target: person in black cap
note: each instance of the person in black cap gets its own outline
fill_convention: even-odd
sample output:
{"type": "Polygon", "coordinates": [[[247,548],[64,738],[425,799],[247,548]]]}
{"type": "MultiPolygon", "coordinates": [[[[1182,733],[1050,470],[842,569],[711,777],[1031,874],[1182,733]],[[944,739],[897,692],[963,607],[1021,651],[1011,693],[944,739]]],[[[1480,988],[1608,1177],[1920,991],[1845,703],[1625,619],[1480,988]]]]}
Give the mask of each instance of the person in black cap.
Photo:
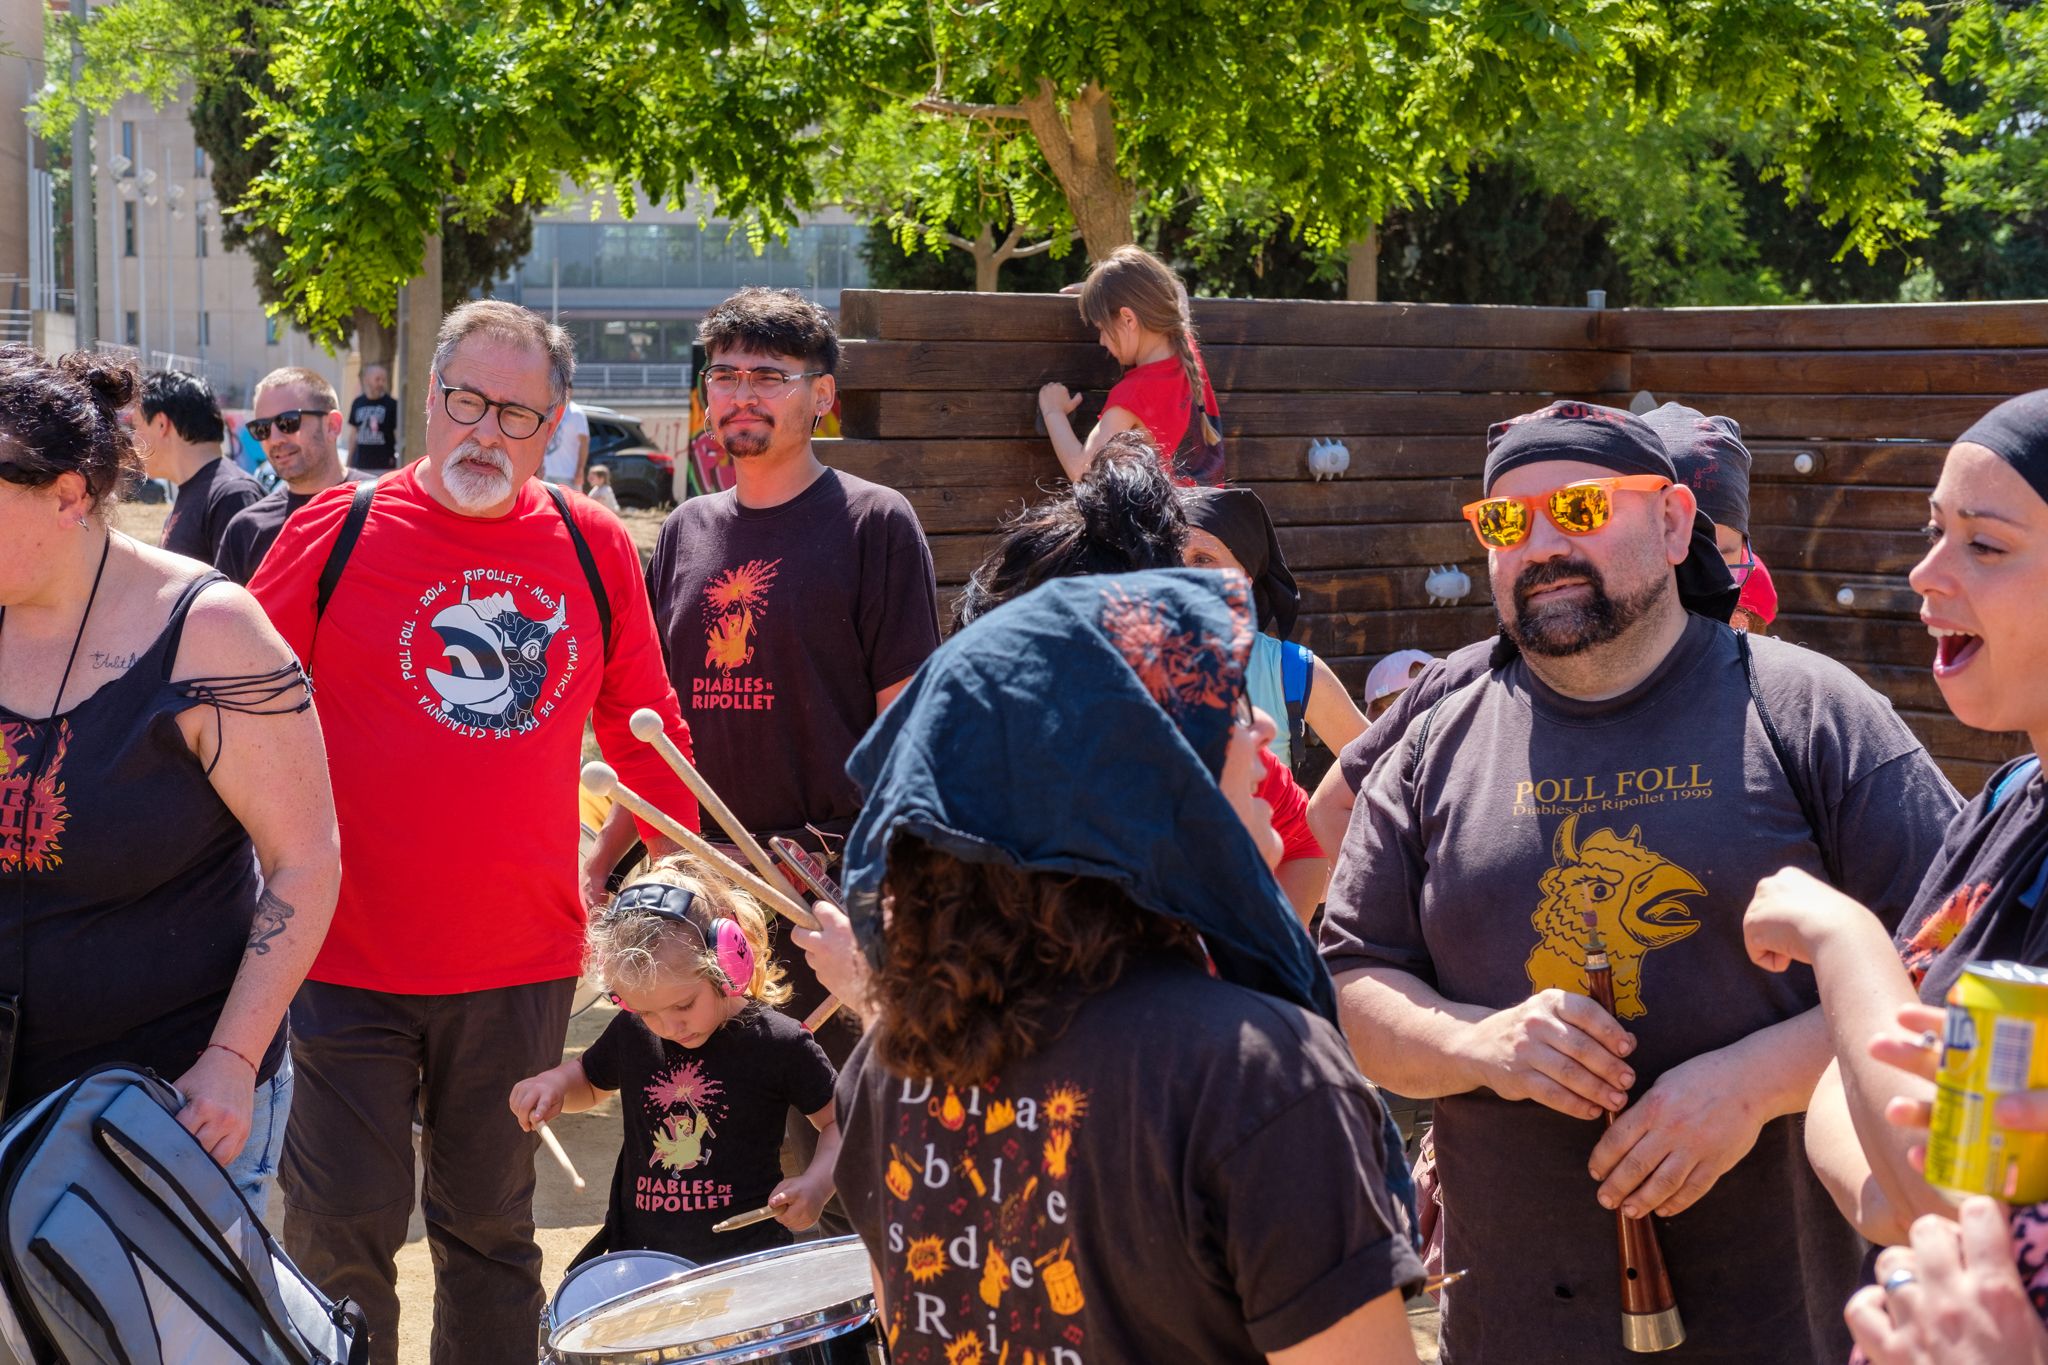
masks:
{"type": "Polygon", "coordinates": [[[1299,608],[1300,592],[1284,558],[1275,527],[1262,500],[1252,489],[1239,487],[1223,489],[1190,488],[1181,492],[1190,531],[1183,559],[1188,568],[1234,569],[1251,579],[1258,619],[1248,677],[1253,703],[1284,724],[1271,751],[1299,777],[1303,773],[1310,733],[1334,754],[1365,730],[1366,718],[1330,667],[1306,647],[1290,641],[1299,608]]]}
{"type": "Polygon", "coordinates": [[[1561,402],[1493,430],[1481,499],[1464,510],[1485,551],[1502,630],[1474,679],[1432,701],[1366,778],[1333,878],[1321,940],[1353,1051],[1367,1077],[1403,1095],[1433,1099],[1446,1264],[1474,1272],[1444,1299],[1443,1360],[1456,1364],[1617,1358],[1621,1331],[1614,1213],[1663,1216],[1659,1228],[1687,1339],[1669,1358],[1785,1362],[1843,1359],[1850,1341],[1835,1306],[1858,1281],[1863,1242],[1832,1207],[1804,1158],[1801,1114],[1831,1051],[1812,982],[1761,971],[1745,954],[1739,918],[1759,878],[1789,865],[1841,879],[1884,925],[1898,922],[1956,804],[1946,780],[1885,700],[1842,667],[1809,650],[1734,633],[1725,623],[1736,589],[1659,437],[1637,417],[1609,408],[1561,402]],[[1615,1014],[1586,997],[1589,917],[1612,955],[1615,1014]]]}
{"type": "Polygon", "coordinates": [[[1739,423],[1727,416],[1709,416],[1678,403],[1666,403],[1642,416],[1644,421],[1659,435],[1674,463],[1679,481],[1694,491],[1701,512],[1712,521],[1716,545],[1741,593],[1730,623],[1737,628],[1755,631],[1770,626],[1777,612],[1777,594],[1768,569],[1756,552],[1749,536],[1751,454],[1742,440],[1739,423]]]}
{"type": "Polygon", "coordinates": [[[876,1020],[843,1069],[837,1094],[844,1141],[836,1171],[845,1205],[875,1264],[878,1303],[897,1365],[1016,1362],[1414,1361],[1402,1297],[1423,1275],[1383,1176],[1382,1106],[1343,1050],[1332,989],[1267,867],[1263,848],[1276,837],[1252,793],[1271,722],[1250,708],[1243,683],[1252,630],[1248,585],[1240,576],[1171,570],[1048,582],[968,625],[933,655],[848,761],[866,797],[846,850],[845,908],[875,959],[876,1020]]]}
{"type": "MultiPolygon", "coordinates": [[[[1938,1050],[1922,1040],[1943,1030],[1942,1002],[1968,963],[1990,959],[2048,967],[2048,796],[2040,763],[2048,744],[2048,635],[2040,629],[2041,603],[2048,595],[2048,389],[2003,403],[1964,434],[1948,455],[1931,499],[1930,549],[1910,575],[1932,643],[1933,676],[1956,718],[1977,730],[2025,733],[2031,750],[2000,768],[1950,826],[1940,854],[1895,936],[1881,935],[1857,903],[1809,877],[1789,871],[1764,881],[1746,915],[1746,934],[1755,959],[1775,969],[1810,963],[1828,1010],[1837,1062],[1817,1088],[1806,1144],[1814,1165],[1842,1208],[1873,1241],[1903,1241],[1916,1216],[1955,1217],[1953,1200],[1929,1187],[1911,1157],[1924,1144],[1938,1050]]],[[[1872,1340],[1889,1339],[1888,1326],[1903,1325],[1922,1296],[1911,1288],[1913,1259],[1886,1253],[1905,1281],[1854,1308],[1872,1340]]],[[[2035,1305],[2048,1303],[2048,1269],[2038,1249],[2048,1238],[2048,1207],[2016,1209],[2012,1234],[2023,1246],[2021,1273],[2035,1305]]],[[[1999,1104],[1999,1123],[2048,1131],[2048,1091],[2006,1096],[1999,1104]]]]}

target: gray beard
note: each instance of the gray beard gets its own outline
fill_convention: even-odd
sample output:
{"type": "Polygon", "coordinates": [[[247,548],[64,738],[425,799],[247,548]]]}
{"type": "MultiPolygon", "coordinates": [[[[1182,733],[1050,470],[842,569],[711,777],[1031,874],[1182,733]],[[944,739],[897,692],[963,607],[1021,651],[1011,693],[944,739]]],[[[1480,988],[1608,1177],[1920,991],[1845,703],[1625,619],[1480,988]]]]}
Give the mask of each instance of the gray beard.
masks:
{"type": "Polygon", "coordinates": [[[513,493],[512,469],[509,459],[501,452],[466,441],[451,456],[442,469],[441,482],[451,498],[459,507],[469,511],[484,511],[502,502],[513,493]],[[484,462],[492,467],[487,471],[474,462],[484,462]]]}

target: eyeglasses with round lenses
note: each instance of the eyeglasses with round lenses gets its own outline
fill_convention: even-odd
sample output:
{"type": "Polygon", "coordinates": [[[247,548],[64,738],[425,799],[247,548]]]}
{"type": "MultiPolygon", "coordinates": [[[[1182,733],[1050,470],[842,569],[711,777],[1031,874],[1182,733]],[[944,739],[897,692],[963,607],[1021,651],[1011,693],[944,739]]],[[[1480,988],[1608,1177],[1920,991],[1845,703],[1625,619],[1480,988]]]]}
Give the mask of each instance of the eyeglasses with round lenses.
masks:
{"type": "Polygon", "coordinates": [[[797,380],[823,376],[824,371],[803,371],[792,374],[772,367],[747,369],[726,365],[712,365],[702,373],[707,392],[717,397],[728,398],[737,394],[742,384],[746,384],[756,396],[765,401],[777,400],[790,390],[797,380]]]}
{"type": "Polygon", "coordinates": [[[1616,490],[1655,492],[1672,486],[1670,480],[1658,475],[1624,475],[1578,481],[1533,497],[1494,496],[1467,505],[1461,510],[1483,547],[1506,550],[1522,543],[1532,531],[1538,506],[1562,533],[1573,536],[1589,535],[1603,528],[1612,519],[1616,490]]]}
{"type": "Polygon", "coordinates": [[[534,435],[545,420],[546,414],[522,405],[491,400],[484,395],[469,389],[449,386],[436,375],[446,414],[454,421],[465,426],[476,426],[488,412],[496,408],[498,430],[509,439],[518,440],[534,435]]]}
{"type": "Polygon", "coordinates": [[[333,409],[296,409],[283,411],[266,418],[252,418],[245,423],[246,428],[252,438],[260,444],[269,440],[273,428],[284,435],[294,435],[298,433],[305,418],[324,416],[333,409]]]}

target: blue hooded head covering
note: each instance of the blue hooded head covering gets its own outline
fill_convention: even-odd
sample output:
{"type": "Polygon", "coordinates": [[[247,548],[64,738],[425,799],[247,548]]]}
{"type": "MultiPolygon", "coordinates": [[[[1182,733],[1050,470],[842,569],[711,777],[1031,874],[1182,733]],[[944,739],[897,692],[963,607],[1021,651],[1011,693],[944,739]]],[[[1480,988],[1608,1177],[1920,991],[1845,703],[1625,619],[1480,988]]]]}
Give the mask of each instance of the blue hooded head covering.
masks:
{"type": "Polygon", "coordinates": [[[1297,1003],[1336,1022],[1334,988],[1278,884],[1218,785],[1253,637],[1250,585],[1242,576],[1206,570],[1167,570],[1051,581],[974,621],[934,653],[854,750],[846,768],[866,797],[845,849],[845,906],[858,934],[871,944],[880,934],[880,901],[889,847],[898,834],[911,835],[961,860],[1101,878],[1119,885],[1140,906],[1198,930],[1223,978],[1297,1003]]]}

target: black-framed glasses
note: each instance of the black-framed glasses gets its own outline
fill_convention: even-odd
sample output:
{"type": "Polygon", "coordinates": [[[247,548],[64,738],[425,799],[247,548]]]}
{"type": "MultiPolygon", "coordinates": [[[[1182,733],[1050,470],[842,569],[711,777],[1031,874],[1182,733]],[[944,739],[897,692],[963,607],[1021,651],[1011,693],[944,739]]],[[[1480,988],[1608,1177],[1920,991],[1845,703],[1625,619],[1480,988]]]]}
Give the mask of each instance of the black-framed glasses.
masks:
{"type": "Polygon", "coordinates": [[[270,439],[273,427],[279,432],[286,435],[294,435],[298,433],[305,418],[323,416],[336,410],[310,408],[288,410],[274,414],[270,417],[249,419],[245,424],[250,436],[260,444],[270,439]]]}
{"type": "Polygon", "coordinates": [[[797,380],[823,376],[825,371],[804,371],[793,373],[770,367],[744,369],[728,365],[712,365],[702,373],[707,392],[722,398],[735,396],[743,383],[748,385],[756,396],[767,401],[773,401],[783,396],[797,380]]]}
{"type": "Polygon", "coordinates": [[[436,374],[435,380],[442,397],[444,410],[453,421],[466,426],[476,426],[491,410],[496,409],[498,430],[506,437],[515,440],[527,438],[535,434],[546,419],[546,413],[523,405],[493,400],[473,390],[450,386],[436,374]]]}

